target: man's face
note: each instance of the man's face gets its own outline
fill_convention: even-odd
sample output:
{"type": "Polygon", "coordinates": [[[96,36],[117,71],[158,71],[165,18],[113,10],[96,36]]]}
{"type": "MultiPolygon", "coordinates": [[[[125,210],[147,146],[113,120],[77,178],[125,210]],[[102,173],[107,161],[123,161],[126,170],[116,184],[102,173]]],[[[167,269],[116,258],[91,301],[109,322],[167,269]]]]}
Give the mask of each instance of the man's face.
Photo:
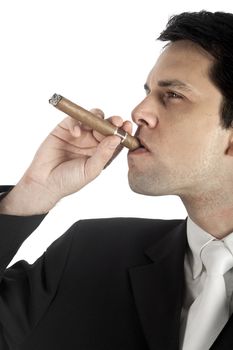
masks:
{"type": "Polygon", "coordinates": [[[128,176],[130,187],[136,192],[151,195],[165,195],[169,194],[184,195],[193,195],[200,193],[214,191],[221,187],[229,174],[226,173],[226,164],[229,168],[229,158],[226,153],[229,141],[230,131],[222,129],[220,125],[220,107],[222,100],[222,95],[209,79],[208,72],[213,63],[212,57],[201,50],[199,46],[183,39],[171,44],[164,50],[148,76],[145,87],[147,97],[132,111],[132,118],[139,126],[137,135],[146,148],[137,150],[128,154],[129,172],[128,176]]]}

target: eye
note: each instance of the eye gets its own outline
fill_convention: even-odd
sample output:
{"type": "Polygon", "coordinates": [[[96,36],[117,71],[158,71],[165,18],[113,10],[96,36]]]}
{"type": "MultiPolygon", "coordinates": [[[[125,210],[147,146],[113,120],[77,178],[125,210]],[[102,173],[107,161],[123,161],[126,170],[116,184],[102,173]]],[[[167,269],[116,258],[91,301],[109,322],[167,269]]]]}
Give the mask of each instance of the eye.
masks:
{"type": "Polygon", "coordinates": [[[172,99],[182,99],[183,97],[175,92],[171,91],[169,91],[164,94],[165,98],[172,99]]]}

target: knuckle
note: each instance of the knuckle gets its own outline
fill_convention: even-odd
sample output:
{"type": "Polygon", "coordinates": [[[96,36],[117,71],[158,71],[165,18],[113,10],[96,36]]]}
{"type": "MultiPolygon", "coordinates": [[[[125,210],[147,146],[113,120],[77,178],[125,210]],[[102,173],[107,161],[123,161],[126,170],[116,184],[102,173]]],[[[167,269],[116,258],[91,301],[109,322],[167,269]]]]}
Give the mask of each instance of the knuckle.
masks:
{"type": "Polygon", "coordinates": [[[123,122],[123,119],[119,116],[113,116],[107,119],[112,123],[117,126],[121,126],[123,122]]]}
{"type": "Polygon", "coordinates": [[[104,118],[104,116],[105,116],[103,111],[101,109],[97,108],[94,108],[89,111],[99,117],[104,118]]]}

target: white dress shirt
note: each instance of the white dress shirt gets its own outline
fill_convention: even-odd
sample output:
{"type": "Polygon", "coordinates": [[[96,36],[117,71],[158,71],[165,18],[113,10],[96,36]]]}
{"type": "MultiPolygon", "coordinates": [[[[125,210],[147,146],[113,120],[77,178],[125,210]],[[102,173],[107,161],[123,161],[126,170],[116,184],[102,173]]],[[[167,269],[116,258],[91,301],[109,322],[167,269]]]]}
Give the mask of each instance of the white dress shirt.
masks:
{"type": "MultiPolygon", "coordinates": [[[[216,238],[201,228],[197,225],[188,217],[187,222],[187,232],[188,248],[185,257],[184,266],[186,289],[181,317],[180,339],[182,339],[184,335],[185,331],[185,324],[190,307],[194,300],[195,300],[202,290],[206,276],[206,272],[203,266],[202,261],[200,257],[200,253],[203,246],[207,244],[209,241],[216,240],[216,238]]],[[[224,275],[226,286],[227,296],[229,304],[230,314],[231,315],[233,311],[233,300],[232,296],[233,292],[233,268],[224,275]]],[[[224,238],[222,240],[226,246],[230,251],[233,256],[233,233],[231,233],[224,238]]],[[[216,340],[218,333],[215,338],[216,340]]]]}

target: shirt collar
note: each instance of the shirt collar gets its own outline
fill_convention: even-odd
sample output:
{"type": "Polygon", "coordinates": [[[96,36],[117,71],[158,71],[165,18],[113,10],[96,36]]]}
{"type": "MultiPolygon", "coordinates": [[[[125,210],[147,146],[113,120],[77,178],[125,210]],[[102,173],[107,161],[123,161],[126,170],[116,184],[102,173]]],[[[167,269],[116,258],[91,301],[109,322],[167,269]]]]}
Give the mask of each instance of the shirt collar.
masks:
{"type": "Polygon", "coordinates": [[[202,261],[200,256],[201,252],[205,245],[207,245],[210,241],[214,241],[215,237],[205,231],[195,223],[192,221],[190,217],[188,217],[187,222],[187,236],[188,244],[190,249],[188,253],[188,254],[190,261],[191,268],[192,274],[194,279],[198,277],[201,273],[202,269],[202,261]]]}
{"type": "Polygon", "coordinates": [[[223,239],[225,245],[230,251],[233,256],[233,232],[229,234],[223,239]]]}
{"type": "MultiPolygon", "coordinates": [[[[187,223],[187,237],[189,248],[188,256],[189,255],[192,274],[194,279],[198,277],[201,273],[203,264],[201,258],[201,252],[204,247],[210,242],[217,239],[216,238],[204,230],[195,223],[188,216],[187,223]]],[[[233,232],[222,239],[222,240],[233,256],[233,232]]]]}

